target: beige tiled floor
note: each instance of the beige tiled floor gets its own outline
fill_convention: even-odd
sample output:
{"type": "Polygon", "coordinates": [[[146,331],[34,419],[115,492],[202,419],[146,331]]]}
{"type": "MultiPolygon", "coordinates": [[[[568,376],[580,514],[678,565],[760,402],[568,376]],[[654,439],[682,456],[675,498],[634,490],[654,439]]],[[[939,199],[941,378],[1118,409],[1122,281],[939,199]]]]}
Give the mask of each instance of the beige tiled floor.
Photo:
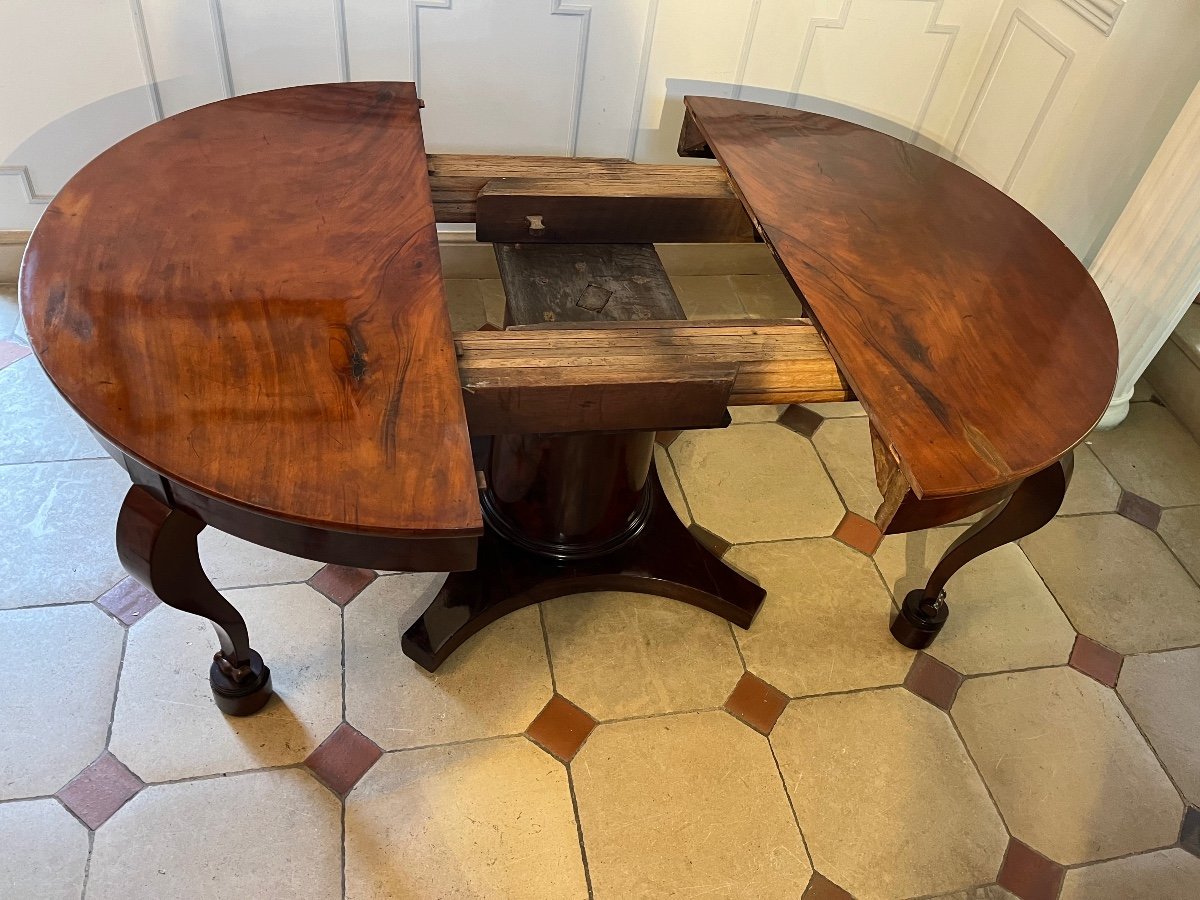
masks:
{"type": "MultiPolygon", "coordinates": [[[[861,407],[854,403],[813,406],[823,419],[811,439],[775,423],[781,408],[737,409],[730,429],[684,434],[655,455],[669,499],[681,516],[733,544],[724,559],[767,587],[767,604],[748,632],[667,599],[609,592],[556,600],[509,615],[466,644],[433,676],[403,657],[398,639],[442,583],[439,574],[384,574],[342,608],[305,583],[320,567],[213,532],[201,536],[205,567],[247,615],[253,639],[272,668],[277,697],[253,719],[227,719],[213,707],[205,678],[215,643],[206,625],[161,605],[123,625],[94,602],[124,577],[112,546],[112,524],[127,481],[55,397],[29,357],[0,370],[0,635],[0,898],[163,897],[440,898],[835,897],[932,898],[1007,900],[1017,896],[1114,899],[1200,897],[1200,809],[1200,740],[1200,479],[1200,449],[1163,407],[1139,398],[1126,425],[1079,448],[1074,482],[1061,515],[1040,533],[974,561],[949,583],[950,623],[927,657],[899,647],[886,632],[896,599],[922,579],[962,526],[886,539],[872,558],[831,537],[847,509],[869,516],[876,498],[861,407]],[[574,757],[564,764],[522,733],[558,693],[598,722],[574,757]],[[344,799],[320,781],[303,761],[345,721],[368,749],[344,799]],[[93,829],[65,786],[107,750],[144,783],[97,796],[109,806],[93,829]],[[791,698],[774,728],[756,731],[721,708],[747,670],[791,698]],[[1077,631],[1126,657],[1114,690],[1071,666],[1077,631]],[[959,688],[948,713],[920,696],[913,660],[959,688]],[[1156,531],[1117,513],[1123,490],[1164,508],[1156,531]],[[1033,891],[1015,869],[1020,858],[1040,869],[1041,887],[1033,891]]],[[[777,278],[676,278],[684,307],[693,315],[796,315],[777,278]]],[[[493,281],[450,284],[456,328],[502,319],[493,281]]]]}

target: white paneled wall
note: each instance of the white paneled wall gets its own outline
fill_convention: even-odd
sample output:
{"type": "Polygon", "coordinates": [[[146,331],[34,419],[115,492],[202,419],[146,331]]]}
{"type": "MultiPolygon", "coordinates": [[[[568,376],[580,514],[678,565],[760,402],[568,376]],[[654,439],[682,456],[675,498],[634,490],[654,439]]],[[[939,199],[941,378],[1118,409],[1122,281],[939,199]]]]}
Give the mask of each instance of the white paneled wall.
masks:
{"type": "Polygon", "coordinates": [[[64,181],[93,155],[154,119],[230,95],[301,83],[355,79],[415,80],[424,101],[427,142],[431,150],[627,156],[641,160],[672,161],[686,92],[764,100],[844,115],[934,148],[1013,194],[1047,221],[1078,254],[1087,257],[1106,233],[1200,74],[1200,0],[716,0],[0,0],[0,229],[28,228],[64,181]]]}

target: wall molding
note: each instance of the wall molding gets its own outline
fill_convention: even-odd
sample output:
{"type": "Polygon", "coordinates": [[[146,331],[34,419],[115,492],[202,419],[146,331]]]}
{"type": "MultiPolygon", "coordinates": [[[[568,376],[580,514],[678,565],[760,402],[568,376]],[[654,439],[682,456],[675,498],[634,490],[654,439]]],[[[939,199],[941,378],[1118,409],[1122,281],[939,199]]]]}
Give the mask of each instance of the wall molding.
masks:
{"type": "Polygon", "coordinates": [[[741,99],[743,90],[745,86],[745,75],[748,64],[754,36],[756,32],[762,4],[762,0],[752,0],[750,9],[748,13],[747,22],[735,72],[734,79],[736,86],[732,95],[732,99],[741,99]]]}
{"type": "Polygon", "coordinates": [[[36,190],[29,167],[25,165],[0,165],[0,176],[7,176],[16,178],[27,203],[42,205],[48,204],[53,198],[55,194],[43,194],[36,190]]]}
{"type": "Polygon", "coordinates": [[[221,0],[209,0],[210,15],[219,72],[221,78],[225,100],[234,96],[234,88],[231,63],[222,11],[221,0]]]}
{"type": "Polygon", "coordinates": [[[350,67],[346,9],[346,0],[334,0],[334,11],[335,45],[340,80],[344,83],[350,81],[350,67]]]}
{"type": "Polygon", "coordinates": [[[409,0],[410,23],[411,63],[411,75],[418,97],[422,91],[422,73],[420,27],[420,9],[452,9],[452,0],[409,0]]]}
{"type": "MultiPolygon", "coordinates": [[[[919,2],[931,4],[930,13],[922,34],[943,35],[947,37],[942,53],[932,74],[917,115],[912,125],[911,139],[915,140],[919,135],[929,108],[942,78],[950,55],[960,30],[958,26],[938,22],[945,0],[902,0],[902,2],[919,2]]],[[[815,17],[810,20],[791,87],[788,105],[796,108],[801,97],[800,88],[810,60],[818,29],[845,30],[854,0],[844,0],[837,18],[815,17]]]]}
{"type": "Polygon", "coordinates": [[[148,32],[141,0],[129,0],[139,55],[146,81],[146,87],[148,92],[152,114],[155,122],[161,121],[164,117],[160,91],[151,52],[148,32]]]}
{"type": "Polygon", "coordinates": [[[1075,51],[1021,9],[1015,9],[981,88],[976,95],[966,122],[954,148],[954,158],[961,160],[963,147],[972,132],[980,111],[991,89],[1018,27],[1023,26],[1057,52],[1062,57],[1057,74],[1002,185],[1002,189],[1008,193],[1020,171],[1048,115],[1050,109],[1059,92],[1074,58],[1075,51]]]}
{"type": "Polygon", "coordinates": [[[629,138],[626,157],[631,160],[635,159],[641,131],[641,121],[643,110],[654,36],[655,34],[660,0],[650,0],[647,10],[638,76],[636,83],[629,138]]]}
{"type": "Polygon", "coordinates": [[[1059,0],[1065,5],[1106,36],[1110,35],[1125,4],[1125,0],[1059,0]]]}
{"type": "Polygon", "coordinates": [[[582,4],[568,3],[563,0],[551,0],[551,15],[578,17],[582,20],[579,25],[575,79],[573,91],[572,109],[568,128],[567,155],[577,156],[579,127],[581,118],[584,93],[584,82],[591,23],[591,4],[582,4]]]}

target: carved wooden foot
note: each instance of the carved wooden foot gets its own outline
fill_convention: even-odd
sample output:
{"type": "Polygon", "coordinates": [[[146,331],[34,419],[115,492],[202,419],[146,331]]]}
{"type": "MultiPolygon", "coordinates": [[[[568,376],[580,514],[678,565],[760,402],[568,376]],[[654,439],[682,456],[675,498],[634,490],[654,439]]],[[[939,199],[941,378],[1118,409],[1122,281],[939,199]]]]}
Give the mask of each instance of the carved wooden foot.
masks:
{"type": "Polygon", "coordinates": [[[477,570],[451,574],[429,607],[402,638],[402,652],[431,672],[468,638],[501,617],[526,606],[565,595],[602,590],[612,590],[653,594],[680,600],[716,614],[741,627],[749,627],[763,601],[765,590],[730,568],[699,543],[674,514],[653,471],[649,483],[651,509],[643,527],[632,540],[613,552],[587,559],[559,561],[524,550],[500,537],[488,524],[479,545],[477,570]]]}
{"type": "Polygon", "coordinates": [[[126,496],[118,518],[116,540],[118,555],[126,570],[169,606],[207,619],[214,625],[220,645],[210,669],[210,681],[216,705],[226,714],[236,716],[250,715],[263,707],[272,695],[270,672],[259,654],[250,648],[246,625],[241,615],[213,586],[201,567],[196,538],[206,523],[183,511],[169,506],[141,485],[133,485],[126,496]]]}
{"type": "Polygon", "coordinates": [[[930,646],[946,622],[949,612],[945,596],[945,583],[965,564],[991,550],[1029,535],[1049,522],[1060,508],[1073,472],[1073,452],[1068,452],[1062,459],[1024,480],[1010,497],[958,538],[947,551],[934,570],[925,587],[908,593],[890,629],[894,638],[906,647],[919,650],[930,646]]]}

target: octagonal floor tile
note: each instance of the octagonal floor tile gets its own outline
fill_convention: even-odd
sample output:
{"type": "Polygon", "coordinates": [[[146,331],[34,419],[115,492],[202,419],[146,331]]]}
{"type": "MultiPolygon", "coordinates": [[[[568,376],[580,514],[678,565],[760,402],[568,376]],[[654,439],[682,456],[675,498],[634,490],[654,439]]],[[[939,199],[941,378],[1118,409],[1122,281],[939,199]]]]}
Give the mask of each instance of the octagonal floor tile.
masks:
{"type": "Polygon", "coordinates": [[[708,319],[741,318],[746,316],[746,312],[727,275],[711,276],[677,276],[670,276],[670,281],[680,303],[689,319],[708,319]]]}
{"type": "Polygon", "coordinates": [[[1069,865],[1153,849],[1176,842],[1184,804],[1114,692],[1072,669],[1055,668],[988,676],[964,683],[951,713],[1015,837],[1056,862],[1069,865]]]}
{"type": "Polygon", "coordinates": [[[7,550],[0,554],[0,609],[96,599],[126,575],[116,555],[114,535],[117,515],[130,483],[124,471],[110,459],[0,466],[0,546],[7,550]],[[19,552],[7,552],[9,548],[19,548],[19,552]]]}
{"type": "Polygon", "coordinates": [[[130,631],[110,744],[111,751],[142,779],[149,782],[299,763],[341,722],[341,634],[339,609],[306,585],[285,585],[228,591],[227,596],[246,618],[253,649],[258,650],[271,670],[275,695],[255,716],[225,717],[213,703],[208,677],[212,656],[219,646],[209,622],[160,604],[130,631]]]}
{"type": "Polygon", "coordinates": [[[11,337],[21,317],[17,297],[17,286],[12,283],[0,283],[0,340],[5,340],[11,337]]]}
{"type": "Polygon", "coordinates": [[[695,522],[731,543],[832,535],[845,510],[810,441],[777,424],[761,423],[716,430],[686,432],[670,445],[669,450],[695,522]]]}
{"type": "Polygon", "coordinates": [[[724,559],[757,579],[768,594],[751,629],[734,631],[749,670],[791,697],[903,683],[914,654],[893,640],[888,630],[893,609],[890,598],[869,559],[831,538],[746,545],[732,548],[724,559]]]}
{"type": "Polygon", "coordinates": [[[812,439],[814,446],[826,465],[843,500],[850,511],[872,520],[882,500],[876,483],[868,418],[863,417],[832,418],[822,423],[812,439]]]}
{"type": "Polygon", "coordinates": [[[1200,589],[1156,535],[1126,518],[1113,514],[1056,519],[1021,542],[1021,546],[1078,631],[1123,654],[1146,652],[1200,643],[1200,589]]]}
{"type": "Polygon", "coordinates": [[[255,586],[305,581],[323,567],[323,563],[296,557],[248,542],[210,527],[201,532],[198,541],[201,563],[210,580],[218,589],[255,586]]]}
{"type": "Polygon", "coordinates": [[[0,896],[41,900],[78,900],[82,895],[89,840],[87,829],[54,799],[37,800],[0,804],[0,896]]]}
{"type": "Polygon", "coordinates": [[[1123,487],[1161,506],[1175,506],[1200,503],[1200,447],[1169,410],[1154,403],[1131,404],[1127,419],[1115,429],[1095,432],[1088,438],[1091,448],[1123,487]]]}
{"type": "Polygon", "coordinates": [[[719,707],[744,672],[728,623],[717,616],[678,601],[655,596],[617,592],[598,592],[561,598],[542,604],[558,692],[600,720],[719,707]]]}
{"type": "Polygon", "coordinates": [[[34,356],[30,355],[0,370],[0,417],[5,425],[0,431],[0,463],[5,464],[107,457],[80,417],[75,414],[57,392],[34,356]]]}
{"type": "Polygon", "coordinates": [[[39,609],[0,611],[0,628],[6,650],[0,657],[0,723],[0,799],[49,795],[58,790],[98,756],[104,748],[120,662],[123,637],[123,627],[89,603],[39,609]]]}
{"type": "Polygon", "coordinates": [[[1059,514],[1066,515],[1115,511],[1121,494],[1120,487],[1086,443],[1075,447],[1074,468],[1073,475],[1059,514]]]}
{"type": "Polygon", "coordinates": [[[804,313],[803,305],[796,293],[783,275],[735,274],[728,277],[748,316],[756,318],[776,319],[802,317],[804,313]]]}
{"type": "Polygon", "coordinates": [[[1195,693],[1200,684],[1200,648],[1128,657],[1124,660],[1117,687],[1136,721],[1148,738],[1177,785],[1191,804],[1200,807],[1200,706],[1195,693]]]}
{"type": "Polygon", "coordinates": [[[1101,863],[1068,871],[1058,900],[1130,900],[1135,897],[1157,900],[1193,900],[1200,895],[1200,860],[1178,847],[1101,863]]]}
{"type": "Polygon", "coordinates": [[[710,711],[599,725],[571,764],[592,885],[597,900],[620,900],[630,897],[701,896],[719,898],[798,898],[812,872],[767,740],[724,712],[710,711]]]}
{"type": "MultiPolygon", "coordinates": [[[[969,562],[946,584],[950,615],[940,635],[927,652],[962,673],[971,674],[1067,663],[1076,633],[1033,566],[1018,546],[1009,543],[969,562]]],[[[885,537],[874,559],[898,603],[909,591],[923,587],[934,567],[954,540],[967,529],[960,527],[935,529],[885,537]]]]}
{"type": "Polygon", "coordinates": [[[402,654],[400,636],[427,606],[442,582],[442,575],[389,575],[376,580],[345,608],[346,662],[346,720],[386,751],[495,736],[520,734],[546,705],[553,692],[538,608],[530,606],[501,618],[467,641],[434,673],[427,672],[402,654]]]}
{"type": "Polygon", "coordinates": [[[1158,528],[1158,533],[1196,580],[1200,581],[1200,506],[1164,510],[1158,528]]]}
{"type": "Polygon", "coordinates": [[[88,900],[185,900],[221,897],[287,897],[296,900],[327,900],[341,895],[341,811],[338,799],[306,772],[290,769],[152,786],[141,792],[96,832],[88,883],[88,900]]]}
{"type": "Polygon", "coordinates": [[[350,900],[372,898],[511,897],[526,900],[569,900],[588,896],[575,817],[565,766],[524,738],[511,737],[386,754],[348,796],[346,804],[346,897],[350,900]]]}
{"type": "Polygon", "coordinates": [[[792,701],[770,736],[817,870],[861,900],[945,893],[994,880],[1009,840],[1003,824],[947,715],[901,688],[792,701]]]}
{"type": "Polygon", "coordinates": [[[767,423],[776,422],[781,414],[788,406],[784,405],[754,405],[752,406],[732,406],[728,409],[733,424],[767,423]]]}

